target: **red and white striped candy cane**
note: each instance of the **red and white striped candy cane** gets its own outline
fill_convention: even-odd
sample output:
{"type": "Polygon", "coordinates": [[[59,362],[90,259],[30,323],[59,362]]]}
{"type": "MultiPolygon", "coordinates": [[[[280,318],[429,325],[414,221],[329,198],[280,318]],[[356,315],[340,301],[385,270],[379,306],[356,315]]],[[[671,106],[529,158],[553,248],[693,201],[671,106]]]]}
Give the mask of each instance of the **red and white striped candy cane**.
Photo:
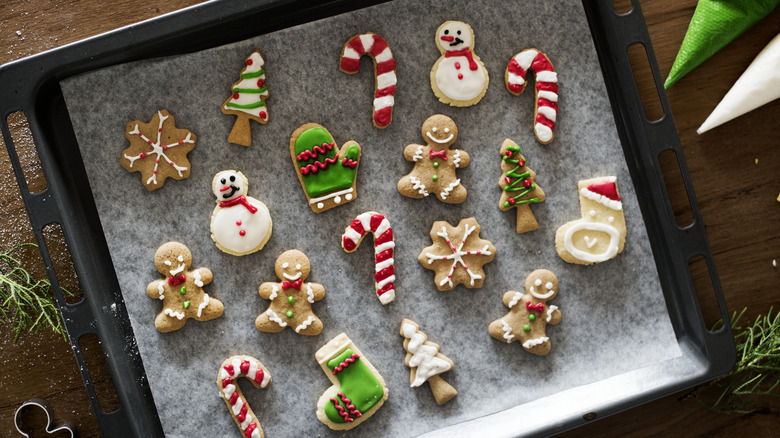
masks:
{"type": "Polygon", "coordinates": [[[536,79],[536,96],[534,129],[537,140],[544,145],[553,141],[558,107],[558,82],[557,75],[547,55],[535,49],[527,49],[515,55],[508,64],[505,75],[505,82],[508,90],[518,96],[525,88],[527,71],[534,70],[536,79]]]}
{"type": "Polygon", "coordinates": [[[360,68],[360,57],[365,54],[371,56],[374,62],[375,78],[375,91],[373,105],[373,123],[378,128],[386,128],[392,120],[392,112],[394,104],[395,87],[397,80],[395,71],[396,63],[389,45],[381,36],[369,32],[354,36],[344,46],[340,59],[340,70],[348,74],[353,74],[358,72],[360,68]]]}
{"type": "Polygon", "coordinates": [[[263,438],[264,434],[256,416],[248,404],[241,390],[236,381],[238,377],[247,377],[256,388],[266,388],[271,382],[271,376],[267,369],[255,358],[248,356],[232,356],[223,362],[218,374],[217,383],[222,397],[231,413],[234,420],[246,438],[263,438]]]}
{"type": "Polygon", "coordinates": [[[367,233],[370,232],[374,234],[375,262],[375,273],[376,291],[380,302],[384,305],[394,300],[395,296],[394,283],[395,278],[393,253],[395,247],[392,229],[389,222],[385,216],[379,213],[371,211],[357,216],[345,230],[342,240],[342,246],[346,252],[350,253],[356,250],[367,233]]]}

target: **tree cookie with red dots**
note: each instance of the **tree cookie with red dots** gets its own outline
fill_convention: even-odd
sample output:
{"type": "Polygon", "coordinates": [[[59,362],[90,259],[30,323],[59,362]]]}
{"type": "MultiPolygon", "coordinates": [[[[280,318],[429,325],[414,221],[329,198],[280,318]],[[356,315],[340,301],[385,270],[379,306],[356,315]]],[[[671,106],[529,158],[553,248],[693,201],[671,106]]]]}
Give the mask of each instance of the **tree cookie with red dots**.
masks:
{"type": "Polygon", "coordinates": [[[499,181],[499,185],[502,190],[499,207],[503,212],[513,208],[517,209],[516,228],[517,234],[538,229],[538,224],[529,205],[545,201],[545,194],[535,181],[536,175],[534,171],[527,167],[527,162],[525,158],[520,152],[520,147],[507,138],[503,143],[500,152],[502,160],[501,165],[502,176],[499,181]]]}
{"type": "Polygon", "coordinates": [[[438,221],[434,222],[430,235],[434,245],[425,248],[418,256],[418,260],[424,268],[435,271],[435,284],[440,291],[451,290],[457,285],[462,284],[469,288],[480,288],[484,280],[483,265],[492,261],[496,253],[496,249],[490,241],[484,240],[479,237],[480,227],[475,218],[467,218],[461,220],[456,228],[445,221],[438,221]]]}
{"type": "Polygon", "coordinates": [[[323,322],[313,313],[312,304],[324,298],[325,290],[322,284],[317,283],[305,282],[310,273],[311,267],[309,259],[303,252],[296,250],[288,250],[278,257],[275,264],[275,273],[282,282],[267,282],[260,285],[259,290],[260,297],[271,301],[268,309],[257,317],[255,324],[257,329],[262,332],[277,333],[289,326],[298,334],[310,336],[321,334],[323,327],[323,322]]]}
{"type": "Polygon", "coordinates": [[[194,147],[197,137],[187,129],[176,128],[174,117],[166,110],[161,110],[156,113],[148,124],[138,120],[130,122],[126,125],[125,135],[130,143],[129,147],[123,150],[120,162],[121,166],[130,172],[141,172],[143,185],[150,191],[160,188],[168,177],[179,180],[186,178],[190,175],[190,164],[186,156],[194,147]]]}
{"type": "Polygon", "coordinates": [[[221,109],[224,114],[235,115],[237,119],[228,138],[229,142],[249,147],[252,143],[250,119],[265,125],[269,119],[268,109],[265,102],[269,95],[265,81],[264,59],[259,51],[255,50],[245,60],[246,66],[241,72],[239,80],[232,85],[232,95],[222,104],[221,109]]]}
{"type": "Polygon", "coordinates": [[[212,272],[207,268],[199,268],[189,271],[192,261],[192,255],[186,246],[177,242],[168,242],[156,250],[154,262],[157,270],[167,278],[160,280],[156,280],[150,283],[147,288],[147,293],[150,298],[163,300],[163,309],[155,319],[155,327],[162,333],[178,330],[183,327],[189,318],[193,318],[199,321],[207,321],[221,316],[224,310],[222,302],[209,296],[202,288],[213,280],[212,272]]]}

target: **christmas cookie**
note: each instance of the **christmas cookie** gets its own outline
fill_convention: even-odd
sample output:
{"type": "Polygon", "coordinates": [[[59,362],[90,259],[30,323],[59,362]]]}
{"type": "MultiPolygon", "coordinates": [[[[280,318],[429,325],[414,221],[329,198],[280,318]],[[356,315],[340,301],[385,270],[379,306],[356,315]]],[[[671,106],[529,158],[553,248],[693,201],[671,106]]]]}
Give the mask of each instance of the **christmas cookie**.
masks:
{"type": "Polygon", "coordinates": [[[397,80],[395,72],[396,63],[389,45],[381,36],[370,32],[357,35],[349,39],[345,44],[340,57],[340,71],[349,74],[356,74],[360,68],[360,57],[367,54],[372,58],[374,65],[375,88],[373,106],[373,125],[378,128],[385,128],[392,122],[392,112],[394,104],[395,88],[397,80]]]}
{"type": "Polygon", "coordinates": [[[489,81],[488,73],[480,58],[472,53],[475,43],[473,30],[468,24],[458,21],[447,21],[436,30],[436,45],[442,55],[435,63],[430,73],[431,85],[436,97],[442,102],[449,105],[463,107],[477,104],[485,94],[489,81]]]}
{"type": "Polygon", "coordinates": [[[502,160],[501,165],[502,176],[499,181],[499,185],[502,190],[499,207],[503,212],[515,207],[517,212],[516,225],[517,234],[538,229],[538,224],[529,205],[545,201],[545,194],[535,181],[536,173],[528,167],[525,157],[520,152],[520,148],[508,138],[503,142],[500,152],[502,160]]]}
{"type": "Polygon", "coordinates": [[[483,266],[493,260],[497,250],[490,241],[484,240],[479,237],[480,227],[475,218],[467,218],[460,221],[456,228],[445,221],[434,222],[430,235],[434,245],[425,248],[418,256],[418,260],[424,268],[435,271],[435,283],[440,291],[451,290],[457,285],[462,284],[469,288],[480,288],[484,280],[483,266]]]}
{"type": "Polygon", "coordinates": [[[250,119],[263,124],[268,122],[269,114],[265,101],[269,95],[267,89],[263,58],[260,52],[256,50],[245,59],[246,66],[241,72],[239,80],[231,86],[232,94],[222,105],[221,110],[225,114],[238,116],[228,138],[229,142],[245,146],[251,146],[251,132],[250,119]]]}
{"type": "Polygon", "coordinates": [[[262,363],[250,356],[232,356],[223,362],[218,372],[217,383],[220,392],[220,396],[224,401],[241,434],[248,438],[263,438],[264,434],[256,416],[249,406],[241,389],[237,383],[237,379],[243,377],[248,379],[257,389],[265,389],[271,382],[271,375],[262,363]]]}
{"type": "Polygon", "coordinates": [[[403,319],[401,326],[400,334],[404,337],[404,348],[407,352],[404,364],[411,368],[410,381],[412,387],[418,387],[428,380],[435,399],[440,406],[457,395],[457,390],[438,375],[452,369],[454,365],[453,361],[440,353],[438,344],[427,341],[427,337],[419,328],[418,324],[408,319],[403,319]]]}
{"type": "Polygon", "coordinates": [[[581,212],[582,218],[565,224],[556,231],[556,249],[560,257],[566,262],[587,265],[602,262],[613,258],[624,249],[626,234],[626,225],[622,208],[622,204],[618,191],[615,176],[585,180],[578,183],[581,212]]]}
{"type": "Polygon", "coordinates": [[[503,297],[503,302],[510,310],[505,316],[491,323],[489,329],[490,335],[496,339],[509,343],[517,341],[522,343],[523,348],[527,351],[540,356],[547,355],[552,347],[544,329],[547,324],[557,325],[561,320],[561,313],[556,305],[548,305],[547,302],[556,296],[559,289],[558,279],[551,271],[540,269],[532,272],[525,280],[525,293],[514,291],[506,292],[503,297]]]}
{"type": "Polygon", "coordinates": [[[356,176],[361,152],[360,147],[355,141],[348,141],[339,149],[330,133],[323,126],[313,123],[307,123],[295,130],[290,141],[290,152],[297,175],[306,195],[310,207],[315,213],[319,213],[354,200],[357,195],[355,187],[356,176]]]}
{"type": "Polygon", "coordinates": [[[312,304],[324,298],[325,292],[323,285],[317,283],[305,282],[310,273],[311,267],[310,262],[305,254],[297,250],[288,250],[278,257],[275,264],[275,273],[282,282],[265,282],[259,288],[259,293],[262,298],[271,300],[268,309],[257,317],[255,325],[259,331],[273,333],[281,332],[284,328],[288,326],[301,335],[319,335],[323,328],[323,322],[313,313],[312,304]]]}
{"type": "Polygon", "coordinates": [[[333,384],[321,396],[317,404],[317,418],[333,430],[345,430],[354,428],[374,414],[383,404],[388,396],[388,389],[384,380],[373,365],[369,362],[347,336],[344,332],[333,339],[315,353],[315,358],[333,384]]]}
{"type": "Polygon", "coordinates": [[[148,124],[138,120],[130,122],[126,125],[125,135],[130,143],[129,147],[122,151],[121,166],[130,172],[141,172],[142,182],[148,191],[152,191],[162,187],[166,179],[170,177],[177,180],[187,178],[190,173],[190,164],[186,155],[193,149],[197,137],[186,129],[176,128],[173,116],[166,110],[161,110],[156,113],[148,124]]]}
{"type": "Polygon", "coordinates": [[[462,203],[466,199],[467,191],[456,174],[456,170],[468,166],[470,159],[469,154],[463,150],[450,148],[457,139],[458,131],[456,124],[452,119],[444,115],[438,114],[428,118],[422,125],[422,135],[425,141],[426,145],[410,144],[404,150],[404,156],[406,160],[415,163],[412,172],[402,178],[397,185],[399,191],[402,195],[412,198],[423,198],[432,193],[443,202],[453,204],[462,203]]]}
{"type": "Polygon", "coordinates": [[[384,305],[393,301],[395,297],[394,283],[395,279],[393,254],[395,246],[393,232],[389,222],[385,216],[379,213],[371,211],[358,215],[345,230],[342,240],[342,248],[349,253],[354,252],[358,247],[367,233],[374,233],[375,269],[376,292],[380,302],[384,305]]]}
{"type": "Polygon", "coordinates": [[[190,271],[192,256],[187,247],[177,242],[168,242],[156,250],[154,261],[157,270],[167,278],[153,281],[147,287],[147,293],[150,298],[162,300],[163,304],[163,309],[155,319],[155,327],[162,333],[178,330],[183,327],[189,318],[193,318],[199,321],[207,321],[221,316],[224,309],[222,302],[211,297],[202,289],[204,285],[211,283],[213,277],[211,271],[207,268],[200,268],[190,271]]]}
{"type": "Polygon", "coordinates": [[[532,69],[535,73],[536,83],[535,92],[534,131],[537,141],[543,144],[547,144],[553,141],[558,109],[558,82],[557,75],[547,55],[535,49],[527,49],[515,55],[510,61],[505,72],[505,83],[509,92],[516,95],[520,94],[525,90],[527,72],[532,69]]]}
{"type": "Polygon", "coordinates": [[[269,211],[265,204],[254,198],[246,196],[248,188],[248,180],[242,173],[234,170],[228,170],[217,173],[212,182],[213,193],[217,198],[217,205],[213,211],[211,221],[211,236],[218,248],[227,253],[239,256],[253,253],[262,249],[271,236],[272,222],[269,211]]]}

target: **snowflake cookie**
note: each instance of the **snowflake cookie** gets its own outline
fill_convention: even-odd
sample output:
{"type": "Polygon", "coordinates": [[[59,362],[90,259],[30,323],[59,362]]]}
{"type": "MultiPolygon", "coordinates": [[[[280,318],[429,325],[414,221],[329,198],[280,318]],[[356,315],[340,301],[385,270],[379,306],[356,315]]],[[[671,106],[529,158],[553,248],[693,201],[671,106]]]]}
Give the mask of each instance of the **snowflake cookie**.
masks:
{"type": "Polygon", "coordinates": [[[153,281],[147,286],[147,293],[149,297],[163,301],[163,309],[155,319],[155,325],[158,330],[163,333],[177,330],[183,327],[189,318],[193,318],[199,321],[207,321],[221,316],[224,310],[222,302],[209,296],[201,287],[212,282],[213,277],[212,272],[207,268],[200,268],[189,271],[192,261],[192,255],[186,246],[177,242],[168,242],[156,250],[154,261],[157,270],[167,278],[153,281]]]}
{"type": "Polygon", "coordinates": [[[435,399],[439,405],[446,403],[457,395],[457,390],[443,379],[439,374],[449,371],[454,367],[453,361],[439,352],[439,346],[427,340],[427,336],[421,331],[418,324],[408,319],[404,319],[401,324],[400,334],[404,337],[404,348],[406,352],[405,364],[411,369],[410,378],[411,387],[419,387],[427,380],[435,399]]]}
{"type": "Polygon", "coordinates": [[[493,260],[496,253],[496,249],[491,242],[479,238],[480,227],[475,218],[467,218],[461,220],[456,228],[445,221],[434,222],[430,235],[434,245],[425,248],[418,256],[418,261],[427,269],[435,271],[435,283],[440,291],[451,290],[457,285],[462,284],[469,288],[480,288],[484,280],[483,266],[493,260]]]}
{"type": "Polygon", "coordinates": [[[130,122],[126,125],[125,135],[130,143],[129,147],[122,151],[121,166],[130,172],[142,172],[142,181],[147,190],[152,191],[162,187],[166,178],[170,177],[177,180],[187,178],[190,173],[190,164],[186,155],[193,149],[197,137],[188,130],[176,128],[174,117],[166,110],[161,110],[156,113],[148,124],[138,120],[130,122]]]}
{"type": "Polygon", "coordinates": [[[489,329],[490,335],[494,338],[507,343],[521,342],[524,349],[529,352],[540,356],[547,355],[550,351],[551,345],[545,331],[546,324],[557,325],[561,320],[561,313],[556,305],[548,305],[547,301],[551,300],[558,294],[559,286],[557,277],[549,270],[540,269],[532,272],[525,280],[525,294],[518,291],[511,291],[504,293],[503,302],[510,310],[505,316],[491,323],[489,329]]]}

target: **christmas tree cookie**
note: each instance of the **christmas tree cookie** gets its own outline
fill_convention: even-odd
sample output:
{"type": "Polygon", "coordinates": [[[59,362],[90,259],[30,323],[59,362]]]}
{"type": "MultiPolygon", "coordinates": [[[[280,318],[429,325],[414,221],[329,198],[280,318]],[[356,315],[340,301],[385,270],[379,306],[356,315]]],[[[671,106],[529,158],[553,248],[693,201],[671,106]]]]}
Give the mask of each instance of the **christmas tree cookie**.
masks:
{"type": "Polygon", "coordinates": [[[384,380],[376,369],[346,335],[342,333],[333,339],[315,353],[315,358],[333,384],[321,396],[317,404],[317,418],[333,430],[345,430],[354,428],[374,414],[383,404],[388,396],[388,389],[384,380]]]}
{"type": "Polygon", "coordinates": [[[245,59],[246,66],[241,72],[239,81],[235,82],[231,87],[232,95],[221,105],[221,110],[225,114],[238,116],[228,138],[229,142],[245,146],[251,146],[251,132],[250,119],[263,124],[268,122],[269,114],[265,101],[269,96],[265,79],[264,60],[260,52],[256,50],[245,59]]]}
{"type": "Polygon", "coordinates": [[[306,195],[310,207],[315,213],[319,213],[354,200],[357,195],[355,186],[358,166],[361,152],[360,146],[354,141],[348,141],[339,149],[330,133],[321,125],[314,123],[307,123],[295,130],[290,141],[290,153],[297,175],[306,195]]]}
{"type": "Polygon", "coordinates": [[[545,194],[535,181],[536,173],[527,166],[527,162],[520,152],[520,148],[512,141],[506,138],[500,150],[501,158],[501,169],[503,174],[498,184],[502,190],[499,207],[502,211],[507,211],[512,208],[516,208],[517,212],[516,226],[517,234],[538,229],[538,224],[529,205],[545,201],[545,194]]]}
{"type": "Polygon", "coordinates": [[[532,272],[525,280],[525,293],[514,291],[506,292],[503,297],[503,302],[510,310],[505,316],[491,323],[489,329],[490,335],[494,338],[507,343],[521,342],[524,349],[529,352],[541,356],[546,355],[550,352],[551,346],[550,341],[546,334],[545,329],[547,324],[557,325],[561,320],[561,313],[557,306],[546,304],[557,295],[559,289],[558,278],[549,270],[540,269],[532,272]]]}
{"type": "Polygon", "coordinates": [[[457,395],[457,390],[438,375],[453,369],[454,363],[450,359],[440,353],[438,345],[427,340],[427,336],[420,330],[418,324],[408,319],[402,321],[400,334],[404,337],[404,348],[407,352],[404,364],[411,368],[410,379],[411,387],[418,387],[428,380],[435,399],[440,406],[457,395]]]}

